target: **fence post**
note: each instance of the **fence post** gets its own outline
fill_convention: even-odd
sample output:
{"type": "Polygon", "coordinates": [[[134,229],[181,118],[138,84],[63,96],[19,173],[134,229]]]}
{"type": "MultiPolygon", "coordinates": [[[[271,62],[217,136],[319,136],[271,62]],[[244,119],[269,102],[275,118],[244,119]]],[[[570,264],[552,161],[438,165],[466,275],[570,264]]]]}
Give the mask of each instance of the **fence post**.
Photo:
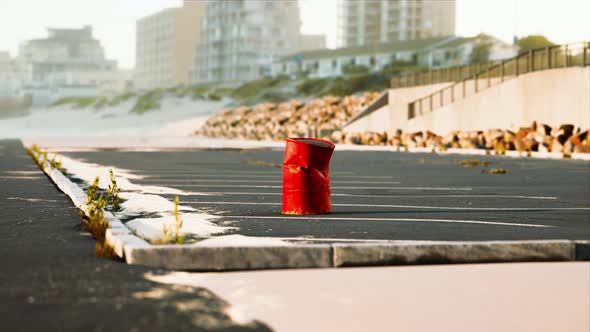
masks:
{"type": "Polygon", "coordinates": [[[533,72],[534,70],[534,64],[535,66],[534,60],[535,52],[534,50],[530,50],[530,55],[529,53],[530,59],[530,65],[529,72],[533,72]]]}
{"type": "Polygon", "coordinates": [[[429,112],[432,112],[433,108],[433,94],[430,94],[429,97],[429,112]]]}
{"type": "Polygon", "coordinates": [[[442,107],[443,105],[443,91],[445,90],[441,90],[440,93],[440,103],[439,107],[442,107]]]}
{"type": "Polygon", "coordinates": [[[465,84],[466,80],[464,79],[463,78],[462,85],[462,97],[465,98],[466,94],[466,82],[465,84]]]}
{"type": "Polygon", "coordinates": [[[564,58],[564,67],[568,67],[568,47],[569,46],[565,45],[564,58]]]}
{"type": "Polygon", "coordinates": [[[505,61],[503,60],[500,65],[501,71],[501,82],[504,82],[504,78],[505,66],[505,61]]]}
{"type": "Polygon", "coordinates": [[[547,69],[551,69],[551,49],[550,47],[546,47],[546,50],[545,50],[547,54],[547,69]]]}
{"type": "Polygon", "coordinates": [[[493,67],[489,67],[491,68],[488,68],[487,73],[487,87],[488,89],[491,85],[491,74],[492,70],[490,69],[493,67]]]}
{"type": "Polygon", "coordinates": [[[478,90],[478,74],[474,74],[476,75],[473,77],[475,77],[474,81],[475,85],[475,91],[477,94],[478,90]]]}
{"type": "Polygon", "coordinates": [[[419,99],[419,114],[422,115],[423,113],[423,98],[419,99]]]}
{"type": "Polygon", "coordinates": [[[583,50],[583,66],[585,66],[588,58],[587,51],[588,53],[589,46],[585,46],[583,50]]]}
{"type": "Polygon", "coordinates": [[[451,102],[454,102],[454,90],[455,84],[452,84],[451,87],[451,102]]]}
{"type": "Polygon", "coordinates": [[[515,76],[517,77],[519,74],[519,59],[518,55],[515,59],[515,76]]]}
{"type": "Polygon", "coordinates": [[[531,55],[533,51],[532,50],[528,52],[530,53],[526,55],[526,73],[532,72],[531,71],[531,55]]]}

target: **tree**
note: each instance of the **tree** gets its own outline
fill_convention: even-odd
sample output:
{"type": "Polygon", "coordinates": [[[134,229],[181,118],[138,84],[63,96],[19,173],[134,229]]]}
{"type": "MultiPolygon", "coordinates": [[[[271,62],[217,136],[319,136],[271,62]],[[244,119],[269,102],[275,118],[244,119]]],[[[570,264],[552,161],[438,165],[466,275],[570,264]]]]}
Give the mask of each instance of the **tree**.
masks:
{"type": "Polygon", "coordinates": [[[519,53],[523,53],[527,52],[532,49],[541,48],[555,45],[555,44],[542,35],[530,35],[517,40],[517,44],[519,47],[519,53]]]}
{"type": "Polygon", "coordinates": [[[489,61],[489,58],[492,45],[490,42],[484,41],[486,42],[478,42],[473,48],[470,54],[469,59],[469,63],[472,64],[485,63],[489,61]]]}

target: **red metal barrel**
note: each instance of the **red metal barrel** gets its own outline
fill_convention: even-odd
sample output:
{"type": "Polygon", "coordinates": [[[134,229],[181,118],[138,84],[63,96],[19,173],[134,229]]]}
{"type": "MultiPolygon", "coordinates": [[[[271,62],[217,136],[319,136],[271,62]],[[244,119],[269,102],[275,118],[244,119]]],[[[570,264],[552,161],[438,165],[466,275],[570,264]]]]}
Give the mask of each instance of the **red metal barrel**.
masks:
{"type": "Polygon", "coordinates": [[[329,163],[335,147],[333,143],[325,140],[309,138],[287,138],[283,166],[283,179],[282,214],[323,214],[332,212],[331,204],[329,163]]]}

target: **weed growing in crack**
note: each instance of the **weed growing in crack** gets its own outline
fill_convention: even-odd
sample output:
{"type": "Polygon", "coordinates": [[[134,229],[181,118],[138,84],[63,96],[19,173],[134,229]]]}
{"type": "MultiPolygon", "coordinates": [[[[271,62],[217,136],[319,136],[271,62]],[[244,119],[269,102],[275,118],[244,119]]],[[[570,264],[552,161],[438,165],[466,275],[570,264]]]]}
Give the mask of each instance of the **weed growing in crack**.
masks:
{"type": "MultiPolygon", "coordinates": [[[[83,225],[96,240],[95,254],[100,257],[118,258],[112,246],[106,242],[106,230],[110,227],[109,222],[105,220],[104,213],[104,209],[107,205],[110,198],[114,206],[119,206],[119,201],[118,194],[120,190],[115,181],[112,187],[109,185],[109,190],[110,196],[98,195],[100,177],[97,176],[92,184],[87,190],[86,211],[80,210],[80,214],[83,220],[83,225]]],[[[35,143],[25,151],[30,155],[40,168],[44,169],[48,166],[63,172],[61,168],[62,164],[57,158],[57,153],[54,154],[52,159],[48,159],[48,152],[39,148],[35,143]]],[[[111,170],[111,181],[114,181],[114,175],[111,170]]]]}
{"type": "Polygon", "coordinates": [[[175,218],[175,234],[176,244],[182,244],[184,241],[184,236],[180,236],[180,229],[181,229],[183,225],[183,221],[181,215],[180,217],[179,208],[179,199],[177,195],[175,198],[174,216],[175,218]]]}
{"type": "Polygon", "coordinates": [[[111,184],[108,186],[107,191],[107,196],[110,200],[112,205],[115,210],[119,210],[120,206],[120,202],[119,195],[120,189],[118,186],[112,169],[109,169],[109,173],[111,184]]]}
{"type": "Polygon", "coordinates": [[[99,187],[99,183],[100,179],[97,175],[92,185],[87,189],[87,198],[86,205],[89,206],[96,200],[99,187]]]}
{"type": "Polygon", "coordinates": [[[62,162],[57,160],[57,152],[56,154],[55,152],[53,157],[49,162],[50,166],[55,169],[61,170],[62,162]]]}
{"type": "Polygon", "coordinates": [[[165,223],[163,226],[163,237],[160,239],[152,241],[152,244],[184,244],[185,237],[180,235],[180,229],[182,228],[183,222],[182,218],[179,211],[179,199],[177,195],[174,204],[174,210],[173,214],[175,219],[175,224],[169,228],[165,223]]]}
{"type": "Polygon", "coordinates": [[[87,203],[86,218],[83,219],[88,230],[93,236],[97,241],[104,241],[106,230],[109,226],[109,223],[105,220],[104,215],[104,210],[103,210],[107,203],[107,201],[102,194],[88,204],[87,203]]]}
{"type": "Polygon", "coordinates": [[[51,165],[50,161],[47,156],[48,152],[40,148],[35,144],[28,148],[26,148],[26,152],[32,157],[35,162],[40,168],[44,170],[47,166],[48,164],[51,165]]]}
{"type": "Polygon", "coordinates": [[[106,241],[106,231],[110,226],[109,222],[105,220],[104,213],[104,209],[108,203],[108,196],[106,197],[102,194],[98,195],[99,183],[100,179],[97,175],[92,185],[88,188],[87,193],[86,211],[82,215],[84,226],[88,231],[97,241],[95,248],[95,255],[102,257],[115,258],[117,257],[112,247],[106,241]]]}
{"type": "Polygon", "coordinates": [[[113,247],[105,241],[103,242],[97,241],[95,248],[95,256],[108,258],[117,259],[118,257],[113,247]]]}

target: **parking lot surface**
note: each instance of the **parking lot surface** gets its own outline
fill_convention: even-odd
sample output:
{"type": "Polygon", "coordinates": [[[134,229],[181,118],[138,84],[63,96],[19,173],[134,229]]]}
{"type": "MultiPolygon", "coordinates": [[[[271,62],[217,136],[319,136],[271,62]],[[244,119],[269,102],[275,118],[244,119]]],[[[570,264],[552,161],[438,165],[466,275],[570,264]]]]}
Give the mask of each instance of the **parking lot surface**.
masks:
{"type": "Polygon", "coordinates": [[[476,158],[487,166],[466,167],[459,164],[462,160],[475,158],[463,156],[409,153],[336,151],[331,161],[331,178],[333,213],[328,215],[304,216],[281,216],[281,176],[282,150],[188,150],[145,152],[112,151],[68,152],[67,156],[97,164],[130,170],[144,179],[132,181],[138,184],[164,186],[186,191],[187,195],[179,197],[182,204],[222,217],[215,223],[237,227],[236,233],[244,235],[289,238],[307,238],[312,241],[397,240],[421,240],[454,241],[563,239],[582,240],[590,238],[590,163],[585,161],[559,160],[518,159],[490,156],[476,158]],[[488,174],[492,168],[506,169],[507,174],[488,174]]]}

